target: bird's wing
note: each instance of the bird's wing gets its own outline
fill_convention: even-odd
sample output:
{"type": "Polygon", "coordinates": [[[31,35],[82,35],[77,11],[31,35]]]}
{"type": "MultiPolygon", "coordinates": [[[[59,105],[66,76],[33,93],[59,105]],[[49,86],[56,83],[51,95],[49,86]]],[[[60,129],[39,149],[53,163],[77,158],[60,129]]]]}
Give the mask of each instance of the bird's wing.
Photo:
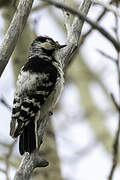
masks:
{"type": "MultiPolygon", "coordinates": [[[[26,63],[23,68],[18,78],[17,85],[17,87],[14,99],[12,113],[12,118],[10,126],[10,134],[12,137],[16,137],[22,133],[24,129],[24,125],[25,127],[30,121],[34,121],[37,113],[40,109],[42,105],[43,105],[47,98],[53,90],[54,89],[57,77],[57,70],[55,66],[51,63],[47,61],[41,60],[37,57],[34,57],[34,60],[32,57],[32,62],[34,62],[38,60],[40,61],[40,64],[38,64],[39,68],[39,72],[31,72],[30,74],[30,67],[27,66],[30,65],[26,63]]],[[[31,69],[33,65],[34,67],[34,64],[32,64],[31,69]]]]}

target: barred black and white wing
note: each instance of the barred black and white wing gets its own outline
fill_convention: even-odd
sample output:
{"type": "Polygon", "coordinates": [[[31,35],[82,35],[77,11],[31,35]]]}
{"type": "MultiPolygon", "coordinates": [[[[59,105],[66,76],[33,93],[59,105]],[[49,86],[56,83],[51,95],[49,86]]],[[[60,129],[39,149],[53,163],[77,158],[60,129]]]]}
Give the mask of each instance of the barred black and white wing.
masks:
{"type": "MultiPolygon", "coordinates": [[[[52,92],[53,93],[56,86],[57,79],[59,75],[57,69],[52,63],[51,61],[47,61],[47,59],[40,59],[40,57],[36,56],[32,58],[26,63],[22,69],[18,78],[16,91],[14,99],[12,113],[12,117],[10,127],[10,135],[14,138],[15,138],[20,135],[19,146],[19,148],[21,155],[25,152],[27,152],[31,153],[36,147],[36,143],[35,124],[39,118],[42,118],[42,108],[47,101],[47,100],[50,96],[52,92]]],[[[46,106],[46,112],[50,110],[50,107],[46,106]]]]}

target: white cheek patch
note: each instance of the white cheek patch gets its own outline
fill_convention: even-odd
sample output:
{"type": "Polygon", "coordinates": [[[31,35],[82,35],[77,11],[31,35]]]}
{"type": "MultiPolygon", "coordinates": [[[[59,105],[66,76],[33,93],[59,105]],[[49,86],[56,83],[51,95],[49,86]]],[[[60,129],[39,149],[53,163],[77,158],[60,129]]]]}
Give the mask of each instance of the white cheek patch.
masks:
{"type": "Polygon", "coordinates": [[[42,43],[41,46],[43,48],[47,50],[52,50],[56,48],[48,42],[44,42],[46,43],[42,43]]]}

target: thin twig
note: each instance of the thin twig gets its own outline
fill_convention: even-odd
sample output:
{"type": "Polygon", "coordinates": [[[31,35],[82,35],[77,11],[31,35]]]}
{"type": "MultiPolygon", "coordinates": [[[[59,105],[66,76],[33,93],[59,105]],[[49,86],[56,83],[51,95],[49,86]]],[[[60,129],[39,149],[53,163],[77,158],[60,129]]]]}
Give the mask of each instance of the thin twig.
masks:
{"type": "Polygon", "coordinates": [[[114,96],[115,95],[111,94],[111,97],[115,106],[118,112],[119,110],[120,112],[120,107],[116,101],[114,96]]]}
{"type": "Polygon", "coordinates": [[[104,7],[108,10],[112,12],[118,16],[120,16],[120,13],[119,8],[115,7],[116,6],[110,5],[110,4],[105,2],[102,0],[92,0],[93,2],[100,5],[104,7]]]}
{"type": "MultiPolygon", "coordinates": [[[[86,41],[86,37],[92,32],[93,28],[92,26],[86,33],[81,36],[80,43],[80,47],[83,43],[85,39],[86,41]]],[[[97,23],[100,22],[105,15],[107,11],[107,10],[108,9],[104,8],[96,20],[97,23]]],[[[112,1],[112,0],[109,2],[111,5],[112,1]]]]}
{"type": "Polygon", "coordinates": [[[116,63],[117,66],[117,62],[118,60],[106,53],[99,49],[96,50],[101,54],[101,55],[105,57],[109,60],[110,60],[115,63],[116,63]]]}
{"type": "Polygon", "coordinates": [[[0,172],[4,173],[5,175],[6,173],[6,171],[4,169],[0,168],[0,172]]]}
{"type": "Polygon", "coordinates": [[[42,3],[38,5],[34,7],[33,7],[31,12],[35,12],[40,10],[41,9],[46,7],[50,5],[47,3],[42,3]]]}
{"type": "Polygon", "coordinates": [[[10,112],[12,108],[8,103],[7,103],[4,97],[2,97],[1,96],[0,101],[10,112]]]}
{"type": "Polygon", "coordinates": [[[85,21],[89,24],[95,29],[97,30],[106,38],[113,44],[116,49],[116,50],[120,51],[120,45],[112,35],[99,25],[95,22],[94,22],[87,17],[85,16],[79,11],[65,4],[57,2],[53,0],[43,0],[46,2],[50,3],[52,5],[56,6],[57,8],[64,9],[77,16],[84,21],[85,21]]]}

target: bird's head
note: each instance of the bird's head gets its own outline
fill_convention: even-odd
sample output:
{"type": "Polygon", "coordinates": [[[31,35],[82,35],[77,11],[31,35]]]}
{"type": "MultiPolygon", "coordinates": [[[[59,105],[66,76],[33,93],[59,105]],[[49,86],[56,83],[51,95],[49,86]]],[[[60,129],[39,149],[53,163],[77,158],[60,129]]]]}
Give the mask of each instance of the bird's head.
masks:
{"type": "Polygon", "coordinates": [[[36,52],[34,51],[39,52],[37,51],[44,53],[48,55],[52,55],[53,52],[57,50],[65,47],[67,45],[61,45],[56,41],[55,41],[51,38],[47,36],[38,36],[32,43],[30,49],[33,53],[33,51],[36,52]]]}

